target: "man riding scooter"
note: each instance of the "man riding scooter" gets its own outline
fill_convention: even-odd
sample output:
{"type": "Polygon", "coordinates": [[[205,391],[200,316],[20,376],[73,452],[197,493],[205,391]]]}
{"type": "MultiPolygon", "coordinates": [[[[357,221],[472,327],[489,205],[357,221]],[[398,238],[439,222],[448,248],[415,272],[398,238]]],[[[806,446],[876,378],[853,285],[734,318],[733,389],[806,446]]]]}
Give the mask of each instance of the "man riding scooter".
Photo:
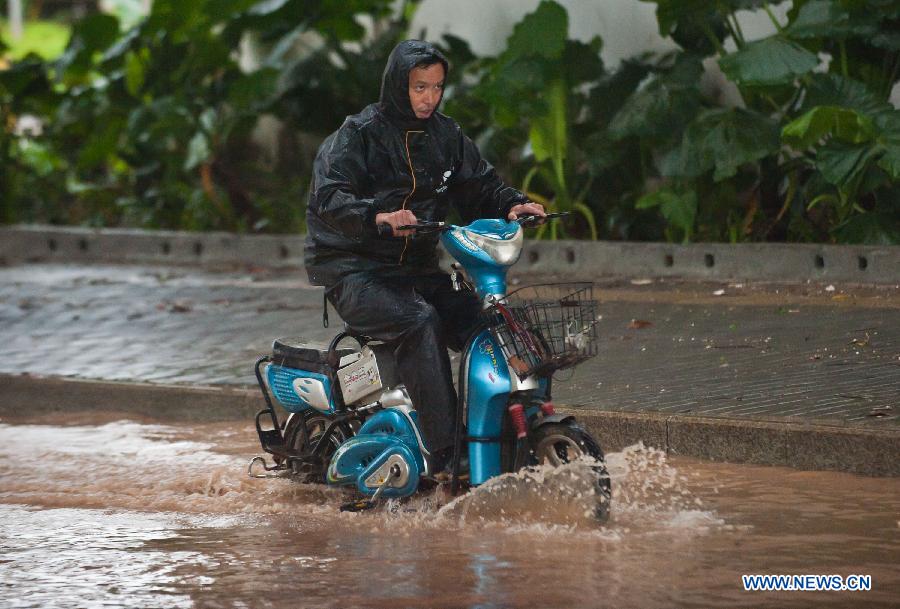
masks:
{"type": "Polygon", "coordinates": [[[421,221],[443,221],[452,207],[466,223],[478,218],[504,218],[512,220],[523,214],[546,215],[542,206],[528,201],[523,193],[505,185],[454,120],[438,112],[448,68],[447,59],[430,43],[408,39],[394,47],[384,71],[380,100],[347,119],[320,147],[315,161],[307,214],[308,233],[305,262],[311,284],[325,286],[327,298],[354,332],[387,343],[393,348],[398,372],[419,415],[419,425],[429,454],[430,472],[440,472],[450,466],[457,402],[447,349],[461,350],[483,306],[471,291],[454,291],[449,276],[438,268],[437,234],[415,236],[414,230],[400,228],[421,221]]]}

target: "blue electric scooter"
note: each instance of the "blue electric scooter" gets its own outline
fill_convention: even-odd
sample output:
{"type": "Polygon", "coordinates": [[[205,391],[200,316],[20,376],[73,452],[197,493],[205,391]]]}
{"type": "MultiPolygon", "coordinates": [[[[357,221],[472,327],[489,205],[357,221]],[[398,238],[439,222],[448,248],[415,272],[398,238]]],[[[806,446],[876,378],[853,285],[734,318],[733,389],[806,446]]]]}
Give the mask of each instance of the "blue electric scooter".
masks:
{"type": "MultiPolygon", "coordinates": [[[[596,355],[596,305],[590,284],[553,284],[523,288],[507,295],[506,274],[519,258],[523,244],[523,228],[564,215],[548,214],[547,218],[528,216],[512,221],[481,219],[463,227],[430,221],[400,228],[440,233],[444,248],[458,261],[451,275],[454,289],[473,289],[483,304],[482,321],[461,352],[458,387],[459,401],[451,484],[454,495],[462,485],[478,486],[498,474],[544,463],[559,465],[584,456],[593,460],[597,518],[606,519],[612,490],[599,443],[570,416],[555,413],[551,398],[553,374],[596,355]]],[[[435,481],[417,423],[417,413],[395,369],[391,347],[345,329],[326,346],[295,339],[275,339],[272,355],[259,358],[254,369],[267,406],[256,415],[256,426],[263,450],[273,456],[274,466],[258,455],[247,468],[252,477],[266,477],[261,471],[290,471],[303,481],[355,487],[364,497],[341,508],[356,511],[372,507],[382,498],[411,496],[423,481],[435,481]],[[290,415],[282,422],[278,419],[270,394],[290,415]],[[340,346],[353,340],[353,347],[340,346]]]]}

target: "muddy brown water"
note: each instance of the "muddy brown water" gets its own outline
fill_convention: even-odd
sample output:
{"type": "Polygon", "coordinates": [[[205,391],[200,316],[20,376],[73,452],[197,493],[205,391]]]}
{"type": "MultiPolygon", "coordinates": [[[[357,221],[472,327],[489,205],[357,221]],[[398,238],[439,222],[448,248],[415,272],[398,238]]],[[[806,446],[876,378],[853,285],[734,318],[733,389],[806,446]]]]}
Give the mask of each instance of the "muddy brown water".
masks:
{"type": "Polygon", "coordinates": [[[95,413],[65,417],[3,419],[0,427],[0,607],[71,608],[118,607],[246,607],[250,608],[353,607],[863,607],[900,605],[900,480],[868,478],[845,474],[719,464],[669,457],[654,449],[636,445],[608,456],[614,484],[613,517],[602,527],[587,517],[590,495],[578,466],[507,477],[454,500],[440,490],[362,514],[339,513],[338,506],[349,497],[341,490],[299,484],[289,479],[250,480],[244,467],[257,448],[252,426],[244,423],[173,425],[95,413]],[[741,574],[860,574],[872,576],[871,592],[746,592],[741,583],[741,574]]]}

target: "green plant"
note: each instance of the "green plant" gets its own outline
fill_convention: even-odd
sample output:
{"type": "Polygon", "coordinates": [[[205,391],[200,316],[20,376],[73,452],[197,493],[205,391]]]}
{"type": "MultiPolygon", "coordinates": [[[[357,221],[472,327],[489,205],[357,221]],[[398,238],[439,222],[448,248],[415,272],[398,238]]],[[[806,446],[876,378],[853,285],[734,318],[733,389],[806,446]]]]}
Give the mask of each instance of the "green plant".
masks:
{"type": "MultiPolygon", "coordinates": [[[[151,14],[123,33],[115,16],[94,13],[76,23],[64,54],[52,64],[32,58],[0,73],[0,98],[4,114],[3,153],[6,189],[3,221],[17,220],[134,225],[167,228],[296,231],[303,227],[303,197],[309,172],[291,163],[298,155],[286,155],[276,164],[262,157],[252,134],[261,117],[273,111],[287,118],[287,132],[312,126],[310,113],[292,109],[299,84],[314,79],[318,64],[290,59],[300,36],[324,41],[324,49],[341,49],[344,42],[361,40],[365,32],[356,17],[366,14],[378,19],[390,13],[389,0],[359,0],[352,2],[285,0],[203,0],[196,2],[155,0],[151,14]],[[236,62],[241,41],[251,38],[267,49],[268,61],[247,72],[236,62]],[[19,137],[12,131],[19,117],[29,112],[43,119],[46,128],[40,140],[19,137]],[[46,104],[24,103],[22,95],[42,86],[49,92],[46,104]],[[48,159],[53,159],[53,172],[47,175],[48,159]],[[31,185],[44,184],[32,194],[31,185]]],[[[304,100],[307,110],[326,100],[304,100]]],[[[341,117],[324,123],[339,124],[341,117]]],[[[332,90],[332,100],[342,93],[332,90]]]]}
{"type": "MultiPolygon", "coordinates": [[[[659,210],[672,209],[675,193],[697,194],[696,232],[703,238],[766,238],[779,229],[789,238],[879,242],[897,242],[897,212],[900,147],[900,113],[886,102],[890,91],[900,76],[900,7],[886,0],[797,0],[789,11],[787,23],[779,23],[768,4],[759,0],[728,0],[716,3],[655,0],[660,31],[680,44],[682,57],[715,56],[725,76],[736,85],[744,106],[724,109],[703,98],[674,143],[652,142],[659,150],[654,168],[664,181],[658,197],[643,198],[641,209],[659,201],[659,210]],[[777,32],[760,40],[746,41],[737,18],[738,10],[762,8],[770,17],[777,32]],[[825,73],[819,71],[820,53],[831,56],[825,73]],[[731,184],[732,199],[722,201],[723,188],[731,184]],[[725,42],[730,39],[737,50],[726,52],[725,42]]],[[[626,102],[624,116],[613,120],[627,126],[618,135],[645,138],[653,134],[628,126],[629,110],[639,109],[645,91],[653,91],[657,106],[647,106],[649,123],[665,124],[665,113],[678,112],[679,98],[658,94],[663,86],[655,81],[626,102]]],[[[670,215],[665,219],[687,237],[683,224],[688,215],[670,215]]]]}
{"type": "MultiPolygon", "coordinates": [[[[586,166],[576,165],[580,154],[572,134],[573,117],[578,117],[587,102],[587,97],[578,87],[593,80],[603,73],[603,65],[599,55],[601,42],[598,37],[587,44],[567,39],[568,17],[564,8],[552,1],[544,0],[535,11],[527,15],[515,27],[504,52],[495,58],[479,62],[476,67],[481,82],[470,91],[489,110],[492,120],[505,132],[526,133],[533,161],[523,180],[522,187],[530,197],[557,211],[574,211],[585,220],[589,238],[597,239],[598,233],[593,211],[585,201],[592,178],[586,166]]],[[[548,231],[551,239],[568,233],[553,222],[548,231]]]]}
{"type": "Polygon", "coordinates": [[[23,34],[21,38],[14,41],[10,35],[8,24],[4,21],[0,21],[0,38],[6,41],[9,48],[3,53],[13,60],[20,60],[32,53],[49,60],[55,59],[63,52],[70,34],[70,29],[67,25],[53,21],[25,21],[23,34]]]}

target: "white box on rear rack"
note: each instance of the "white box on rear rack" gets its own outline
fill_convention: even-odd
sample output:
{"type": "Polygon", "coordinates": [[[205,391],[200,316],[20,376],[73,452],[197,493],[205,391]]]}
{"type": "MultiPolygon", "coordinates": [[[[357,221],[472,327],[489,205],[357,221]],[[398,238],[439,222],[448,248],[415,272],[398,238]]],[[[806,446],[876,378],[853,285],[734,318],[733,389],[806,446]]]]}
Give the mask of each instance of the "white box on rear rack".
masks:
{"type": "Polygon", "coordinates": [[[374,352],[367,346],[362,348],[359,359],[339,369],[337,374],[345,404],[351,405],[381,390],[382,384],[374,352]]]}

